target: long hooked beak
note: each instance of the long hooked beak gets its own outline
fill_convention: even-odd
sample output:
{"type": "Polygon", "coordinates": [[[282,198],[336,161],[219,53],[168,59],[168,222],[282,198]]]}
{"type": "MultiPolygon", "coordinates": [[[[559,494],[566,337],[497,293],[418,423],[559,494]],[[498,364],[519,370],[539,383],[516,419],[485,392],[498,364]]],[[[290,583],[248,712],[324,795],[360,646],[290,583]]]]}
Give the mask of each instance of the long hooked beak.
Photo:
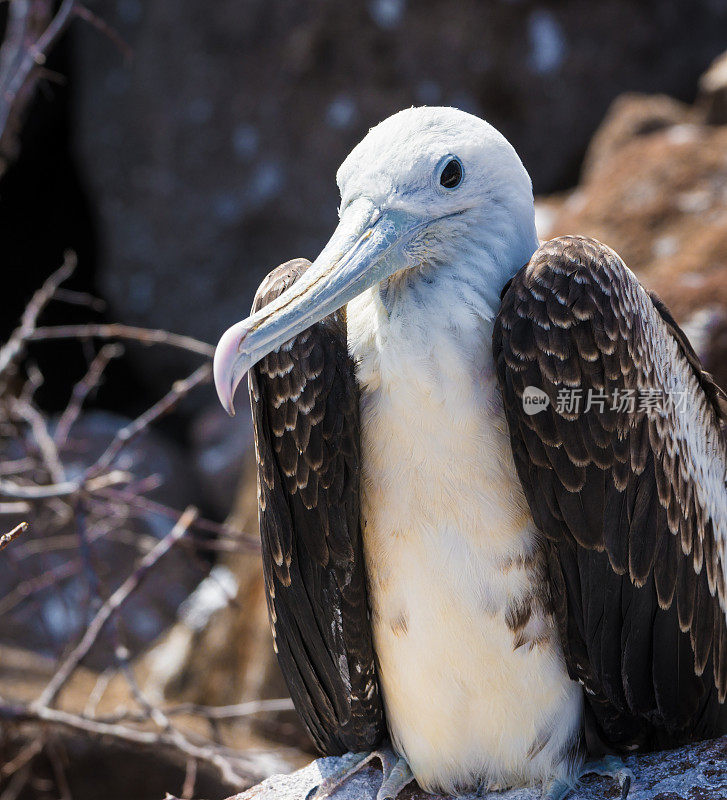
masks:
{"type": "Polygon", "coordinates": [[[345,305],[355,297],[410,264],[404,246],[426,223],[403,211],[380,211],[364,200],[358,200],[346,210],[333,235],[319,256],[297,282],[277,298],[251,316],[229,328],[221,337],[214,356],[214,379],[220,401],[230,415],[234,415],[234,393],[243,376],[253,365],[296,335],[345,305]]]}

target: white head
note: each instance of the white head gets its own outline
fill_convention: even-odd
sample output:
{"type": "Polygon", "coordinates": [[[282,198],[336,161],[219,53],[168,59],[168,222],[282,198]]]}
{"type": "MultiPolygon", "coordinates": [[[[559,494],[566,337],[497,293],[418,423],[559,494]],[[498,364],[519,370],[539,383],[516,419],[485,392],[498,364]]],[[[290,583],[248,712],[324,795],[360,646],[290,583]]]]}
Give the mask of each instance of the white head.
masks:
{"type": "Polygon", "coordinates": [[[453,108],[422,107],[403,110],[374,127],[343,162],[336,176],[341,195],[340,223],[324,250],[299,281],[265,308],[229,329],[220,340],[215,356],[215,382],[222,403],[232,414],[234,390],[248,368],[284,342],[342,306],[368,288],[405,271],[424,269],[436,280],[437,269],[456,271],[459,265],[468,265],[467,281],[471,281],[473,267],[486,295],[495,299],[506,282],[530,257],[537,246],[531,180],[510,143],[486,121],[453,108]]]}

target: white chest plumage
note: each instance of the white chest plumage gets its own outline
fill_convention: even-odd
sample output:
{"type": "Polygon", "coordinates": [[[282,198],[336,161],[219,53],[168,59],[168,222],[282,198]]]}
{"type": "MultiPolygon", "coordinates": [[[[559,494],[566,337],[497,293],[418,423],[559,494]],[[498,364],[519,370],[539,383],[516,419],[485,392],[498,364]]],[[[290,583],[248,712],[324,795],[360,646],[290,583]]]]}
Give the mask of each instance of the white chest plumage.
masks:
{"type": "Polygon", "coordinates": [[[466,301],[432,314],[437,298],[408,296],[405,311],[387,312],[377,287],[348,304],[349,349],[356,360],[361,393],[362,459],[362,517],[375,649],[392,743],[407,759],[420,784],[426,789],[453,792],[481,785],[493,788],[567,777],[581,720],[581,689],[567,677],[553,622],[543,597],[544,568],[532,520],[516,475],[491,357],[491,324],[466,301]]]}

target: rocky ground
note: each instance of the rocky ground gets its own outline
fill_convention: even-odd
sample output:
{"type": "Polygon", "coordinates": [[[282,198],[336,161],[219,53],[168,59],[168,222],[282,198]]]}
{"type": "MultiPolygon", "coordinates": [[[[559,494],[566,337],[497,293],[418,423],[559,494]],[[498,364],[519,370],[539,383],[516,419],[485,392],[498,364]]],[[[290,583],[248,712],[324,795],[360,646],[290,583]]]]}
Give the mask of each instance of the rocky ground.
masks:
{"type": "MultiPolygon", "coordinates": [[[[727,738],[663,754],[657,754],[627,759],[626,763],[635,775],[629,794],[630,800],[722,800],[727,794],[727,738]]],[[[340,759],[330,758],[319,760],[293,774],[272,777],[260,785],[227,800],[305,800],[311,790],[340,766],[340,759]]],[[[336,793],[336,800],[375,800],[381,781],[380,770],[370,766],[356,775],[336,793]]],[[[619,797],[619,790],[611,779],[592,775],[584,776],[572,793],[568,795],[568,800],[600,800],[619,797]]],[[[460,800],[542,800],[540,789],[514,789],[506,792],[487,792],[463,796],[460,800]]],[[[430,796],[414,785],[406,789],[401,796],[403,800],[427,800],[430,796]]]]}

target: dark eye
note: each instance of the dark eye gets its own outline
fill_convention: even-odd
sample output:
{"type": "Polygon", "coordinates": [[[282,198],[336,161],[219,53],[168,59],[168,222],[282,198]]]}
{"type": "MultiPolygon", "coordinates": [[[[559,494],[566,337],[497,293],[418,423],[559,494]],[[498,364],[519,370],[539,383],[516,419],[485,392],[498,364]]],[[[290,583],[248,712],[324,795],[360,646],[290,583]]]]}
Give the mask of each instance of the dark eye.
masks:
{"type": "Polygon", "coordinates": [[[459,158],[452,158],[444,167],[440,176],[440,185],[449,190],[455,188],[461,183],[463,176],[463,168],[459,158]]]}

